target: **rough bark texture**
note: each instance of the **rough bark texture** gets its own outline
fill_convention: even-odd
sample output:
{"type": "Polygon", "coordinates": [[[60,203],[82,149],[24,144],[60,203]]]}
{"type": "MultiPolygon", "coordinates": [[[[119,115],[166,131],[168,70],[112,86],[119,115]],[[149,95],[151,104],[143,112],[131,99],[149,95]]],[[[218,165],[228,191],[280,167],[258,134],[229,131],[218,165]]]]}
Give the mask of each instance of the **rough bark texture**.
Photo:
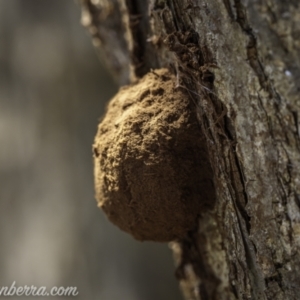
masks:
{"type": "Polygon", "coordinates": [[[85,25],[89,27],[95,39],[101,42],[109,63],[121,85],[146,74],[152,68],[167,67],[177,74],[178,85],[187,90],[195,103],[201,128],[205,135],[214,177],[217,199],[214,208],[200,216],[198,229],[181,240],[172,244],[177,265],[177,276],[186,299],[299,299],[300,295],[300,184],[299,180],[300,152],[299,116],[300,110],[300,9],[299,1],[259,0],[212,0],[208,1],[166,0],[138,1],[134,0],[104,1],[81,0],[85,25]]]}

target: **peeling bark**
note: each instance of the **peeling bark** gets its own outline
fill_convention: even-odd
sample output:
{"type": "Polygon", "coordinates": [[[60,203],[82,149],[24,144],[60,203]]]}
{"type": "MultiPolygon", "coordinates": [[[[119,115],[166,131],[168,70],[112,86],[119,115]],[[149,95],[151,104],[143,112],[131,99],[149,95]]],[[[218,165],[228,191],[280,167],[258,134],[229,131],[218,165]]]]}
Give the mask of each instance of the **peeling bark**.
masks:
{"type": "Polygon", "coordinates": [[[172,243],[177,269],[176,274],[186,299],[299,299],[300,295],[300,184],[299,180],[300,152],[299,116],[300,110],[300,6],[298,1],[258,0],[245,1],[233,0],[192,1],[188,0],[153,0],[146,2],[132,0],[104,1],[81,0],[83,12],[83,21],[105,53],[109,64],[121,85],[145,75],[151,68],[167,67],[177,74],[178,86],[188,91],[196,106],[199,124],[205,135],[210,155],[210,162],[213,169],[217,200],[214,208],[199,217],[199,226],[182,240],[172,243]]]}

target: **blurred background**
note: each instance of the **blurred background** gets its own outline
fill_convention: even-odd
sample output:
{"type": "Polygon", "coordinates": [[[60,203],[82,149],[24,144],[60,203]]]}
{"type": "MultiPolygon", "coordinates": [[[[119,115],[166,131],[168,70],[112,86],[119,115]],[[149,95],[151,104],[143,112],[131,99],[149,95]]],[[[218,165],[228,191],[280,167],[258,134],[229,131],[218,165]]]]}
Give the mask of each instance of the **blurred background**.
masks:
{"type": "Polygon", "coordinates": [[[99,119],[108,100],[116,93],[117,87],[98,59],[87,32],[80,24],[80,8],[71,0],[0,0],[0,286],[10,286],[15,280],[17,286],[30,285],[51,287],[56,286],[78,286],[79,299],[120,300],[174,300],[182,299],[175,278],[171,251],[166,244],[138,242],[109,223],[104,215],[97,207],[94,198],[92,156],[91,147],[99,119]]]}

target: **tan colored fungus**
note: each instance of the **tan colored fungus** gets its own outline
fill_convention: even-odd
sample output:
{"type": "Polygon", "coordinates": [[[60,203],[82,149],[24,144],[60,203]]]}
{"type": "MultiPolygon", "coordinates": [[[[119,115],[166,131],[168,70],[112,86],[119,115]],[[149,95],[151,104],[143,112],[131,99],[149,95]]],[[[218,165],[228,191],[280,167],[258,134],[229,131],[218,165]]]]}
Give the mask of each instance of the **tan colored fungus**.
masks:
{"type": "Polygon", "coordinates": [[[96,197],[99,205],[105,212],[110,220],[121,229],[131,234],[138,240],[169,241],[181,238],[190,230],[196,228],[197,217],[207,205],[213,201],[213,193],[212,174],[196,116],[194,106],[185,92],[175,88],[175,77],[165,69],[160,69],[149,73],[136,84],[121,88],[117,94],[108,105],[107,112],[98,129],[93,149],[94,153],[96,197]]]}

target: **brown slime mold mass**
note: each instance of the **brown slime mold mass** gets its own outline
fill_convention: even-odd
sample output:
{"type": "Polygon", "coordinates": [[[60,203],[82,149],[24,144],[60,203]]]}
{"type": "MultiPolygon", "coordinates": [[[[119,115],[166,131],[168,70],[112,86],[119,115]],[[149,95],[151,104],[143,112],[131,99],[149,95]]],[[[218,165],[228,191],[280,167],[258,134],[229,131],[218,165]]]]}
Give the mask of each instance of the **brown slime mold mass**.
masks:
{"type": "Polygon", "coordinates": [[[214,201],[214,192],[211,168],[208,159],[207,151],[196,116],[195,107],[185,92],[175,88],[175,77],[166,69],[159,69],[149,73],[136,84],[121,88],[115,97],[109,103],[105,117],[99,125],[93,148],[94,154],[96,199],[110,220],[121,229],[131,234],[138,240],[169,241],[183,238],[189,230],[197,229],[197,216],[204,211],[214,201]]]}

